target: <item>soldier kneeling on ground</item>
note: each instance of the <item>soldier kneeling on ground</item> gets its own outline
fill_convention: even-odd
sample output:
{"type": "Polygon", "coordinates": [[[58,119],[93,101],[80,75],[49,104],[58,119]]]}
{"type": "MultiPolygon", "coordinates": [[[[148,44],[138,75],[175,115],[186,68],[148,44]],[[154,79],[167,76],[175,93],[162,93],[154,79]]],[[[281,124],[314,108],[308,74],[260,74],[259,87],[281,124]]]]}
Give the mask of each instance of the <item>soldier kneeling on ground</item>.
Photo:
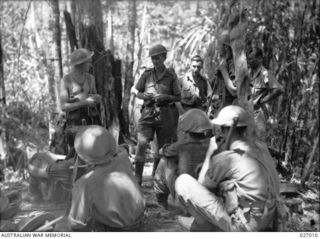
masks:
{"type": "Polygon", "coordinates": [[[209,167],[203,166],[200,175],[204,173],[205,177],[199,177],[198,181],[187,174],[182,174],[176,179],[175,188],[178,199],[183,206],[193,217],[179,217],[178,220],[181,225],[191,231],[264,231],[269,229],[275,218],[278,203],[279,189],[279,178],[269,152],[264,143],[250,139],[247,134],[248,127],[250,122],[249,114],[242,107],[232,105],[222,109],[212,123],[221,127],[222,137],[226,138],[226,149],[210,158],[209,167]]]}
{"type": "Polygon", "coordinates": [[[173,197],[175,196],[174,185],[176,179],[179,175],[185,173],[193,177],[196,177],[196,167],[203,162],[205,158],[206,152],[210,142],[212,127],[209,119],[205,112],[199,109],[190,109],[180,117],[178,124],[178,141],[172,144],[165,144],[160,151],[162,157],[156,171],[154,179],[154,188],[156,195],[159,204],[166,208],[168,205],[168,197],[170,193],[173,197]]]}
{"type": "Polygon", "coordinates": [[[72,193],[72,203],[68,219],[73,231],[138,231],[144,217],[145,204],[145,200],[138,184],[135,179],[129,158],[128,152],[117,145],[115,140],[110,133],[104,127],[92,125],[85,127],[78,132],[75,139],[75,149],[78,156],[90,166],[92,170],[85,174],[75,182],[72,193]]]}
{"type": "MultiPolygon", "coordinates": [[[[74,139],[76,133],[82,126],[78,127],[74,127],[67,130],[67,138],[69,151],[68,155],[61,155],[48,152],[40,152],[35,154],[30,160],[28,166],[30,178],[29,179],[29,194],[27,198],[28,200],[33,202],[50,201],[58,203],[71,201],[72,178],[73,172],[73,165],[75,164],[75,160],[74,139]]],[[[74,178],[78,178],[86,172],[86,168],[80,168],[74,178]]],[[[78,164],[84,164],[81,160],[78,164]]]]}

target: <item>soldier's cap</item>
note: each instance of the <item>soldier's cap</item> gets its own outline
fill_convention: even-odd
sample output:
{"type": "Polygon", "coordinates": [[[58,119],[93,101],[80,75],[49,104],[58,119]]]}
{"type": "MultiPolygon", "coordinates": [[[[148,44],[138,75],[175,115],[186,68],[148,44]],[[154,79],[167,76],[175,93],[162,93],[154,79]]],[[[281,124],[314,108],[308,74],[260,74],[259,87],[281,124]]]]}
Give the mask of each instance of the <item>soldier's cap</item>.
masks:
{"type": "Polygon", "coordinates": [[[211,121],[212,124],[215,125],[230,127],[232,126],[234,118],[238,116],[238,120],[237,127],[239,127],[248,126],[250,121],[250,117],[247,111],[245,111],[242,107],[234,105],[230,105],[221,109],[216,118],[211,121]]]}
{"type": "Polygon", "coordinates": [[[208,130],[212,130],[212,126],[208,117],[205,112],[199,109],[191,109],[186,112],[180,116],[178,126],[178,128],[186,132],[197,133],[203,133],[208,130]]]}
{"type": "Polygon", "coordinates": [[[82,128],[76,135],[74,145],[76,152],[82,160],[89,164],[95,164],[93,165],[103,164],[108,162],[112,160],[112,158],[116,155],[117,151],[117,145],[115,140],[109,131],[102,127],[97,125],[91,125],[82,128]]]}
{"type": "Polygon", "coordinates": [[[194,61],[203,62],[203,60],[200,55],[196,55],[191,58],[191,62],[194,61]]]}
{"type": "Polygon", "coordinates": [[[155,56],[165,53],[169,52],[168,51],[163,45],[159,44],[152,46],[149,51],[149,57],[155,56]]]}
{"type": "Polygon", "coordinates": [[[90,51],[84,48],[80,48],[72,52],[72,54],[70,56],[70,64],[71,66],[75,66],[85,62],[90,59],[94,54],[94,52],[92,51],[90,51]]]}

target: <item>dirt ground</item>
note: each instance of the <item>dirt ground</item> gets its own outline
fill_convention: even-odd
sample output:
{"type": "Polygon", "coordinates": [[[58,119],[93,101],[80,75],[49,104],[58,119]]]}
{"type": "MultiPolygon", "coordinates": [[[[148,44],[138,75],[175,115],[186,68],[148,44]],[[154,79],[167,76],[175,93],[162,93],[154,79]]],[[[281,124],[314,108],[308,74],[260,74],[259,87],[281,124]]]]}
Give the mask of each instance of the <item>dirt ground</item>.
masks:
{"type": "MultiPolygon", "coordinates": [[[[320,230],[320,206],[318,185],[304,191],[298,190],[291,191],[290,186],[289,188],[283,187],[287,185],[285,181],[281,187],[280,191],[287,191],[287,195],[284,199],[286,205],[289,209],[290,215],[285,224],[284,231],[294,232],[299,231],[307,231],[311,232],[320,230]]],[[[152,163],[146,163],[144,173],[144,177],[142,185],[142,190],[145,196],[147,204],[146,205],[145,218],[144,222],[139,231],[144,232],[182,232],[186,230],[179,225],[177,221],[177,216],[183,214],[182,210],[176,206],[171,197],[169,197],[169,208],[167,210],[157,204],[155,196],[153,192],[152,178],[151,174],[152,170],[152,163]]],[[[10,221],[16,225],[20,224],[25,220],[33,215],[37,214],[44,211],[52,213],[57,217],[63,216],[62,220],[57,223],[53,230],[54,231],[67,232],[72,230],[68,226],[66,215],[67,203],[62,204],[42,203],[33,204],[25,200],[23,200],[20,206],[20,210],[10,221]]],[[[0,184],[1,189],[5,192],[19,191],[24,199],[28,192],[28,184],[26,180],[16,179],[0,184]]],[[[293,185],[299,185],[298,182],[293,185]]]]}
{"type": "MultiPolygon", "coordinates": [[[[164,208],[157,204],[155,196],[153,192],[151,171],[152,173],[152,163],[147,163],[144,172],[144,179],[142,185],[142,190],[146,198],[147,205],[145,213],[145,220],[139,231],[146,232],[176,232],[185,231],[178,223],[176,219],[177,215],[182,211],[173,205],[175,204],[169,196],[169,207],[167,211],[164,208]]],[[[67,232],[72,230],[68,227],[67,218],[65,215],[67,204],[63,204],[41,203],[33,204],[25,200],[23,200],[20,206],[20,210],[10,221],[19,225],[28,218],[42,211],[51,212],[57,217],[64,216],[61,221],[58,222],[54,228],[54,231],[67,232]]],[[[10,185],[3,185],[4,188],[8,189],[4,191],[10,191],[17,190],[21,192],[23,199],[26,195],[28,190],[28,183],[24,181],[20,182],[11,182],[10,185]]]]}

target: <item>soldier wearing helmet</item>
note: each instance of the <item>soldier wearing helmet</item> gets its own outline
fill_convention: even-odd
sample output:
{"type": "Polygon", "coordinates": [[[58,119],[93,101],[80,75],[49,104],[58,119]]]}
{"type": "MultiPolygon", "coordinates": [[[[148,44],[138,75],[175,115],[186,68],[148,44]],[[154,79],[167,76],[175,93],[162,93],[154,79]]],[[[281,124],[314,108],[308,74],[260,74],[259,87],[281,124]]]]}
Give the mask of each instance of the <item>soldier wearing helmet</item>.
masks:
{"type": "Polygon", "coordinates": [[[174,186],[175,180],[179,174],[186,173],[193,177],[196,177],[196,167],[204,161],[206,153],[210,140],[212,130],[212,126],[208,117],[205,112],[199,109],[189,109],[187,112],[180,116],[178,124],[178,141],[172,144],[165,144],[160,151],[162,157],[158,166],[154,179],[154,188],[158,202],[158,203],[167,208],[167,201],[169,193],[171,193],[173,197],[175,195],[174,186]]]}
{"type": "Polygon", "coordinates": [[[188,110],[193,108],[197,108],[201,109],[206,110],[208,101],[208,99],[212,94],[212,90],[210,85],[208,81],[201,73],[203,66],[203,59],[198,55],[196,55],[191,58],[191,68],[189,72],[180,80],[181,94],[181,102],[176,104],[181,114],[188,110]]]}
{"type": "Polygon", "coordinates": [[[82,125],[82,119],[86,119],[86,124],[100,124],[100,118],[95,114],[91,114],[97,109],[93,109],[101,100],[101,96],[97,94],[96,86],[94,77],[88,72],[93,63],[91,63],[94,52],[93,52],[83,48],[75,50],[71,55],[70,58],[70,64],[72,68],[71,72],[65,76],[61,82],[60,91],[60,99],[61,107],[62,111],[66,112],[67,116],[67,126],[82,125]]]}
{"type": "MultiPolygon", "coordinates": [[[[171,70],[167,69],[163,62],[166,60],[167,49],[162,45],[159,44],[152,47],[149,52],[152,63],[154,67],[146,70],[143,73],[135,86],[138,92],[137,97],[144,100],[140,118],[138,124],[137,130],[138,134],[138,143],[135,160],[135,173],[140,185],[142,182],[142,177],[145,160],[145,151],[149,142],[152,140],[155,132],[157,136],[159,147],[161,147],[166,143],[171,143],[175,134],[174,119],[170,104],[180,100],[180,91],[176,74],[171,70]]],[[[154,172],[160,159],[156,156],[154,164],[154,172]]]]}
{"type": "Polygon", "coordinates": [[[223,151],[206,158],[199,177],[197,180],[187,174],[182,174],[176,179],[175,186],[176,193],[181,203],[186,210],[192,214],[192,217],[179,217],[178,220],[180,224],[191,231],[262,231],[272,229],[275,214],[278,203],[277,199],[279,195],[279,178],[269,152],[265,144],[258,141],[251,141],[247,135],[247,129],[250,125],[251,120],[249,115],[245,110],[238,106],[231,105],[223,108],[212,122],[222,128],[222,135],[229,144],[227,149],[223,151]]]}
{"type": "Polygon", "coordinates": [[[75,140],[75,149],[80,158],[88,165],[91,165],[93,169],[85,174],[75,182],[72,193],[72,203],[68,219],[72,229],[79,231],[133,231],[137,230],[143,218],[145,207],[145,200],[139,186],[136,181],[132,171],[127,151],[118,147],[112,135],[104,127],[94,125],[82,128],[77,134],[75,140]]]}
{"type": "Polygon", "coordinates": [[[59,128],[56,132],[50,146],[50,150],[55,153],[66,154],[68,150],[62,147],[67,143],[69,147],[73,147],[72,142],[67,140],[75,137],[74,134],[69,130],[73,127],[80,126],[85,122],[86,125],[101,124],[99,109],[98,105],[101,101],[101,96],[97,93],[95,81],[94,77],[88,72],[92,66],[92,57],[95,53],[84,48],[81,48],[74,51],[70,56],[70,66],[72,67],[70,72],[64,76],[60,83],[59,96],[61,109],[65,114],[60,117],[58,124],[59,128]]]}

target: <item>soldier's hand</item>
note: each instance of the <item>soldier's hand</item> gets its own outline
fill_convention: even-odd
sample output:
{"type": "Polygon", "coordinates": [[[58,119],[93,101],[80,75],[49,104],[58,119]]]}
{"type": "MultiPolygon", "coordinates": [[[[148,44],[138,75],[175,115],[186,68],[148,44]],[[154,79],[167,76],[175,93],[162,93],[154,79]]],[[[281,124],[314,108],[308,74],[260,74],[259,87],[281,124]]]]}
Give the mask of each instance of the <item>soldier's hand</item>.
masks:
{"type": "Polygon", "coordinates": [[[99,94],[90,94],[88,98],[93,100],[94,101],[98,103],[100,103],[102,98],[101,97],[99,94]]]}
{"type": "Polygon", "coordinates": [[[155,99],[157,103],[159,103],[170,102],[171,96],[166,94],[160,94],[156,96],[155,99]]]}
{"type": "Polygon", "coordinates": [[[144,99],[147,100],[151,100],[156,96],[152,93],[144,92],[143,95],[144,99]]]}

